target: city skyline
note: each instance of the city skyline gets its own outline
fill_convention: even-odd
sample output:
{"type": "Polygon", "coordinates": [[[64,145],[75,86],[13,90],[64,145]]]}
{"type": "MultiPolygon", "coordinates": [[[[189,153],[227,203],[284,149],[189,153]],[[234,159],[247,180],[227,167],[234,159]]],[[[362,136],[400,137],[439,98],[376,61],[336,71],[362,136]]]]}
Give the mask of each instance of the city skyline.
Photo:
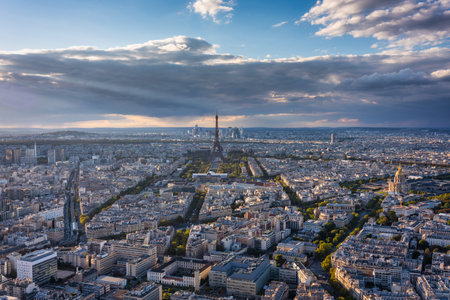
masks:
{"type": "Polygon", "coordinates": [[[131,5],[116,1],[91,3],[87,1],[61,4],[51,0],[39,5],[27,0],[5,3],[0,15],[0,36],[3,42],[0,47],[0,128],[116,128],[213,126],[213,112],[219,110],[222,126],[291,128],[302,127],[400,127],[449,128],[450,63],[448,1],[323,1],[317,2],[291,1],[250,3],[242,1],[198,0],[194,1],[137,1],[131,5]],[[12,28],[8,25],[15,21],[22,25],[12,28]]]}

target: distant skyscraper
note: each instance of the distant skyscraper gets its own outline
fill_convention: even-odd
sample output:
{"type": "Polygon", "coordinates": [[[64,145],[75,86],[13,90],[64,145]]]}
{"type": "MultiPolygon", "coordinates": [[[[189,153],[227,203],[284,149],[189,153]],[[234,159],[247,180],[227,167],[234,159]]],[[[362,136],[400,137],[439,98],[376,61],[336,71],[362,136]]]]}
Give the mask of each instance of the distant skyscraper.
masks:
{"type": "Polygon", "coordinates": [[[24,162],[27,164],[36,164],[36,149],[34,148],[32,149],[26,149],[25,153],[24,162]]]}
{"type": "Polygon", "coordinates": [[[221,135],[225,138],[232,139],[237,139],[241,138],[241,131],[240,129],[236,127],[232,128],[233,127],[228,127],[225,131],[223,135],[221,135]]]}
{"type": "Polygon", "coordinates": [[[192,130],[192,136],[196,137],[197,136],[201,135],[202,131],[201,128],[199,128],[197,124],[196,124],[192,130]]]}
{"type": "Polygon", "coordinates": [[[333,144],[334,144],[335,140],[335,138],[334,133],[331,133],[330,143],[333,144]]]}
{"type": "Polygon", "coordinates": [[[223,154],[223,149],[221,145],[220,146],[219,138],[218,119],[218,115],[216,112],[216,118],[215,116],[216,121],[215,128],[215,137],[211,153],[211,160],[219,159],[222,160],[224,159],[223,154]]]}
{"type": "Polygon", "coordinates": [[[65,153],[65,149],[61,148],[59,149],[49,149],[47,153],[48,161],[49,164],[55,164],[56,162],[65,161],[66,159],[65,153]]]}
{"type": "Polygon", "coordinates": [[[14,163],[14,150],[12,149],[5,149],[5,155],[4,159],[6,164],[10,164],[14,163]]]}
{"type": "Polygon", "coordinates": [[[60,149],[55,149],[55,158],[56,162],[62,161],[66,161],[66,157],[65,150],[64,148],[58,148],[60,149]]]}
{"type": "Polygon", "coordinates": [[[79,190],[79,183],[80,167],[78,163],[72,171],[66,185],[65,190],[64,218],[64,239],[62,242],[63,245],[72,245],[77,244],[80,242],[85,241],[86,237],[85,230],[84,226],[80,223],[80,218],[82,214],[82,208],[80,195],[79,190]]]}
{"type": "Polygon", "coordinates": [[[18,148],[13,150],[13,159],[15,164],[19,164],[21,163],[22,149],[18,148]]]}
{"type": "Polygon", "coordinates": [[[55,149],[49,149],[47,153],[48,160],[48,164],[55,164],[56,162],[56,156],[55,149]]]}
{"type": "Polygon", "coordinates": [[[10,200],[6,198],[3,198],[2,191],[1,187],[0,190],[0,221],[4,221],[11,218],[11,213],[10,200]]]}

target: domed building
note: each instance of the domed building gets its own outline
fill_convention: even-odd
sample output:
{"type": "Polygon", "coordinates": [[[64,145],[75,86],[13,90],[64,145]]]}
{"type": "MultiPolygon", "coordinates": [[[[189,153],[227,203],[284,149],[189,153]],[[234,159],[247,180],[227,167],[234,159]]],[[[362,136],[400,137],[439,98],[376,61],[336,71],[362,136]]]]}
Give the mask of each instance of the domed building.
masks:
{"type": "Polygon", "coordinates": [[[389,193],[397,194],[408,193],[409,189],[409,184],[407,183],[407,179],[403,172],[401,165],[400,163],[397,171],[393,180],[389,180],[388,183],[388,189],[389,193]]]}

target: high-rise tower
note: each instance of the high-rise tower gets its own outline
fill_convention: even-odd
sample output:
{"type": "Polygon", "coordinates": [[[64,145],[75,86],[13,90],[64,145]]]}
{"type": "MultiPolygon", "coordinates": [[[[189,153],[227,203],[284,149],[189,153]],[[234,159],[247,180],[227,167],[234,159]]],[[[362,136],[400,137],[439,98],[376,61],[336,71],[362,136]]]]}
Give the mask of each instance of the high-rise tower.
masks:
{"type": "Polygon", "coordinates": [[[218,115],[216,112],[215,121],[216,119],[215,128],[215,136],[211,153],[211,160],[219,159],[223,160],[224,159],[223,154],[223,149],[220,144],[219,139],[218,119],[218,115]]]}
{"type": "Polygon", "coordinates": [[[79,183],[80,167],[79,162],[72,171],[66,185],[65,190],[64,218],[64,239],[61,244],[68,245],[72,245],[77,244],[86,240],[85,227],[80,223],[80,218],[83,212],[82,211],[81,200],[79,190],[79,183]]]}

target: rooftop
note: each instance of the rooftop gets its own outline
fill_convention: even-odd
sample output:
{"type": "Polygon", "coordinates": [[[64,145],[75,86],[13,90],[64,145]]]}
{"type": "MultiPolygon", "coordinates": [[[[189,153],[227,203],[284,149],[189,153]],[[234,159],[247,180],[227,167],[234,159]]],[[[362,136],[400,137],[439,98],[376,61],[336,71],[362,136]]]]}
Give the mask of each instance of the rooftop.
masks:
{"type": "Polygon", "coordinates": [[[26,255],[20,258],[22,259],[19,260],[30,262],[35,262],[37,261],[53,255],[56,257],[56,253],[50,250],[39,250],[34,252],[33,252],[26,255]]]}

